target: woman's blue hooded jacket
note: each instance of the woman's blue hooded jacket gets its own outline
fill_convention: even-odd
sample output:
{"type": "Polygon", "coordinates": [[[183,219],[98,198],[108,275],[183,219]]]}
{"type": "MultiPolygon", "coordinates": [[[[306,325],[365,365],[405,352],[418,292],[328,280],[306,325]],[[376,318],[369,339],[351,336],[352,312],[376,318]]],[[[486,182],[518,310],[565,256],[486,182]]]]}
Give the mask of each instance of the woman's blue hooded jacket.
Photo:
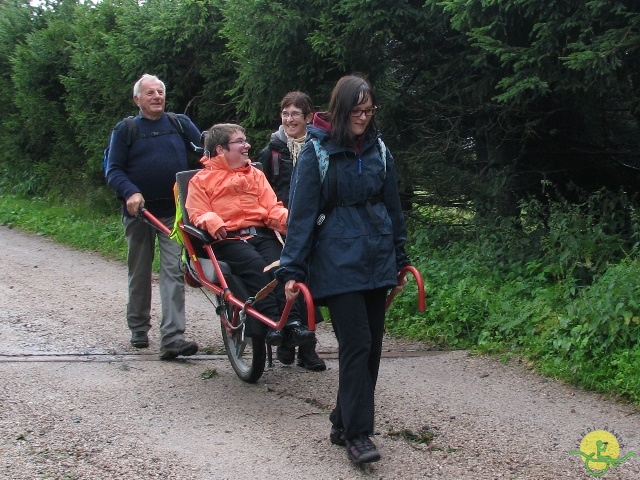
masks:
{"type": "Polygon", "coordinates": [[[399,195],[394,161],[389,151],[386,151],[386,162],[382,162],[381,147],[375,134],[364,139],[357,154],[355,148],[337,146],[332,142],[329,132],[316,126],[315,122],[307,128],[308,140],[300,153],[292,176],[286,240],[276,277],[283,283],[292,279],[307,284],[315,300],[338,294],[381,288],[391,288],[397,285],[397,272],[410,262],[405,252],[406,230],[399,195]],[[321,183],[318,158],[311,138],[316,138],[329,154],[331,168],[335,168],[336,180],[335,206],[328,211],[323,222],[317,226],[318,218],[328,204],[330,172],[321,183]]]}

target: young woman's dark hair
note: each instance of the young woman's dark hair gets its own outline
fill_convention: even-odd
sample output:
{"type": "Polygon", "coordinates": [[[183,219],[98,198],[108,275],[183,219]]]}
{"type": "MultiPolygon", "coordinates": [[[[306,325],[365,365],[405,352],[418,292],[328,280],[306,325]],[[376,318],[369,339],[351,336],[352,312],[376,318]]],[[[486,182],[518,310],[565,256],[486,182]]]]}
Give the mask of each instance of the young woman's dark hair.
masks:
{"type": "Polygon", "coordinates": [[[286,94],[282,100],[280,106],[281,111],[289,105],[293,105],[296,107],[301,109],[304,116],[314,112],[314,107],[311,99],[309,95],[303,92],[299,91],[293,91],[286,94]]]}
{"type": "MultiPolygon", "coordinates": [[[[356,106],[364,103],[371,99],[372,105],[376,105],[375,95],[371,86],[365,78],[358,74],[352,74],[341,78],[336,84],[332,92],[329,104],[328,111],[331,123],[331,136],[335,144],[342,146],[349,145],[354,139],[351,132],[350,119],[350,113],[356,106]]],[[[377,131],[377,126],[374,116],[369,124],[365,133],[366,134],[377,131]]]]}

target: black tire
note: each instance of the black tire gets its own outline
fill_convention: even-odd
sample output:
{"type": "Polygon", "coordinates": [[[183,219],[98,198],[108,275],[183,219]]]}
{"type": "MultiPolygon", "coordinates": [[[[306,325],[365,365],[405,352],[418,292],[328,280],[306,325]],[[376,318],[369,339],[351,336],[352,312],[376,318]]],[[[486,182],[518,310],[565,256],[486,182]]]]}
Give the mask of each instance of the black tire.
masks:
{"type": "MultiPolygon", "coordinates": [[[[228,331],[223,322],[221,322],[221,331],[227,355],[232,367],[240,379],[248,383],[255,383],[260,379],[265,369],[266,353],[266,345],[263,337],[251,337],[245,336],[243,339],[242,328],[234,331],[228,331]]],[[[234,313],[238,308],[228,304],[220,307],[220,315],[225,317],[233,324],[234,313]]]]}

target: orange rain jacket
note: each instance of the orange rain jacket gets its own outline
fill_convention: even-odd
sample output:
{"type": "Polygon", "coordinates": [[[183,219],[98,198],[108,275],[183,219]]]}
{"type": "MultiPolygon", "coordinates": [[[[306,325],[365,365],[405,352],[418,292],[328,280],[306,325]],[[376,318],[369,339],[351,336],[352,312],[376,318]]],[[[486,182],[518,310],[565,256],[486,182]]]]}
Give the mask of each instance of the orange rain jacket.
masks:
{"type": "Polygon", "coordinates": [[[281,233],[286,233],[287,210],[277,197],[262,171],[250,164],[236,169],[230,169],[223,155],[211,158],[203,157],[199,161],[205,166],[190,181],[185,205],[191,222],[197,227],[207,231],[212,235],[223,226],[230,232],[253,226],[260,227],[268,227],[281,233]]]}

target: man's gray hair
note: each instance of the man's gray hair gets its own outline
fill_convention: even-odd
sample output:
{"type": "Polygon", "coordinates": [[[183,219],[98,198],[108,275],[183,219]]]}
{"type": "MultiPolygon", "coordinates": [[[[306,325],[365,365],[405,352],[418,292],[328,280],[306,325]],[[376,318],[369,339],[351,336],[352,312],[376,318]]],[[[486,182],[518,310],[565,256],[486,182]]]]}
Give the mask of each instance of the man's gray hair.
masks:
{"type": "Polygon", "coordinates": [[[140,96],[140,87],[142,82],[146,80],[153,80],[157,81],[161,83],[166,96],[166,88],[164,82],[157,77],[157,76],[144,73],[137,81],[134,85],[133,90],[133,96],[139,98],[140,96]]]}

